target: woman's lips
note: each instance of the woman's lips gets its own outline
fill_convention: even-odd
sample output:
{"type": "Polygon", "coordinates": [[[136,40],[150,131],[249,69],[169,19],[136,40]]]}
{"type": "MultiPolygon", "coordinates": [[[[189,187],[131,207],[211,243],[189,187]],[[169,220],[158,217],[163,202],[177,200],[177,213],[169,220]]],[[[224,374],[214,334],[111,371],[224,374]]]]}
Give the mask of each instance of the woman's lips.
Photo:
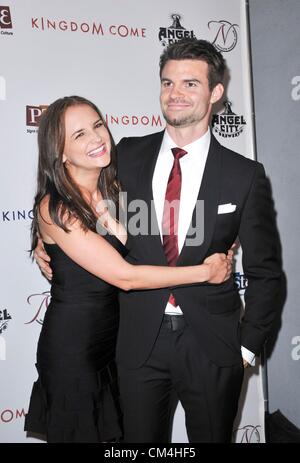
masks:
{"type": "Polygon", "coordinates": [[[95,149],[89,152],[88,155],[90,157],[96,158],[97,157],[103,156],[106,152],[107,151],[106,148],[105,144],[103,144],[101,145],[95,149]]]}

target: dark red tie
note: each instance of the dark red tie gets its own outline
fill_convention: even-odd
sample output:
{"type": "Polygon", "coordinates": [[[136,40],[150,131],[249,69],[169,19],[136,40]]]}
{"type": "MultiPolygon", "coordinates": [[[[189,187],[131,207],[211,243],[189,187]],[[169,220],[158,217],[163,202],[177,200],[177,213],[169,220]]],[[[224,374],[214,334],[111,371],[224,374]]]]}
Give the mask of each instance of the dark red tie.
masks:
{"type": "MultiPolygon", "coordinates": [[[[188,153],[180,148],[172,148],[172,152],[174,156],[174,163],[169,177],[166,191],[164,207],[162,224],[163,246],[167,261],[169,266],[175,266],[179,254],[178,247],[178,222],[181,187],[181,177],[180,158],[188,153]]],[[[178,306],[172,293],[169,298],[169,301],[174,307],[178,306]]]]}

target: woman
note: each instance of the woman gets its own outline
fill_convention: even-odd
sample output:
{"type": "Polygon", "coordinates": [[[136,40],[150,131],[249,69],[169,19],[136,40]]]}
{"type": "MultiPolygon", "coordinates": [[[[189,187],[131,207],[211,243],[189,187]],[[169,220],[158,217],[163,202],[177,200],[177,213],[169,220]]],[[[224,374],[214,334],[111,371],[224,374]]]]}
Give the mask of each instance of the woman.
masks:
{"type": "Polygon", "coordinates": [[[116,177],[114,142],[98,108],[88,100],[77,96],[59,99],[49,106],[41,118],[38,137],[39,153],[38,184],[34,207],[34,217],[32,229],[32,251],[36,246],[38,235],[42,238],[47,252],[50,256],[53,273],[51,292],[51,302],[46,313],[38,344],[37,359],[38,380],[33,387],[29,410],[26,417],[25,430],[45,434],[48,442],[99,442],[120,440],[122,434],[114,359],[118,320],[117,288],[124,290],[158,288],[207,281],[214,283],[225,281],[231,273],[232,252],[210,256],[202,265],[187,267],[134,266],[123,260],[126,253],[126,229],[103,208],[98,208],[102,200],[110,200],[118,207],[118,194],[120,190],[116,177]],[[99,215],[102,225],[110,234],[98,235],[99,215]]]}

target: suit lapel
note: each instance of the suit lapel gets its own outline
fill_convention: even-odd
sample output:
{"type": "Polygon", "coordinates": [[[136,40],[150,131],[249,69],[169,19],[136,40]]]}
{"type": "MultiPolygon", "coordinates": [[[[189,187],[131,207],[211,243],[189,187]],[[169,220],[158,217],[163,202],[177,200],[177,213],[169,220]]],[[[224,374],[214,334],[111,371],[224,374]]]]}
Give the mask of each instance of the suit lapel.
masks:
{"type": "Polygon", "coordinates": [[[152,183],[154,171],[157,160],[163,137],[164,131],[154,134],[154,135],[144,153],[143,154],[143,162],[138,183],[138,188],[139,198],[146,202],[148,209],[148,224],[149,234],[147,242],[152,248],[160,262],[164,265],[168,265],[166,259],[161,240],[154,203],[153,194],[152,183]]]}
{"type": "MultiPolygon", "coordinates": [[[[199,246],[193,246],[187,245],[187,238],[186,240],[177,261],[177,266],[188,265],[194,265],[203,261],[212,239],[216,220],[220,194],[221,180],[221,146],[212,134],[210,146],[202,180],[197,199],[204,201],[204,238],[203,243],[199,246]]],[[[167,263],[162,244],[154,205],[152,186],[153,175],[164,132],[159,132],[149,139],[149,144],[145,148],[142,155],[143,160],[138,182],[137,197],[145,202],[148,207],[148,213],[149,235],[146,242],[153,250],[158,261],[163,265],[167,265],[167,263]]],[[[192,228],[192,224],[196,224],[196,211],[194,208],[192,219],[189,230],[192,228]]]]}
{"type": "MultiPolygon", "coordinates": [[[[221,181],[221,158],[220,145],[212,135],[209,151],[197,200],[204,200],[204,236],[203,243],[197,247],[186,244],[187,239],[186,239],[178,259],[177,265],[192,265],[196,263],[201,263],[205,257],[213,236],[214,229],[216,220],[219,201],[221,181]]],[[[194,209],[191,223],[188,234],[191,236],[190,232],[192,224],[196,225],[196,210],[194,209]]]]}
{"type": "Polygon", "coordinates": [[[142,162],[142,166],[140,170],[140,174],[138,182],[138,187],[139,197],[148,202],[149,198],[153,201],[152,180],[155,167],[161,145],[163,137],[164,132],[160,132],[153,135],[149,141],[148,146],[146,146],[145,151],[141,155],[143,160],[142,162]]]}

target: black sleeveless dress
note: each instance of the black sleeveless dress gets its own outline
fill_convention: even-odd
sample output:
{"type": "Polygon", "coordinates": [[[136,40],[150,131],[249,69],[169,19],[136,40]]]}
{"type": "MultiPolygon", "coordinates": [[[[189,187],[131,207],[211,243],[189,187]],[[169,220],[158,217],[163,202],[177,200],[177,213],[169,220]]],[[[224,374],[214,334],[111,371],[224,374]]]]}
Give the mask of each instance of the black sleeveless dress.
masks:
{"type": "MultiPolygon", "coordinates": [[[[121,414],[119,402],[116,367],[114,359],[119,316],[118,299],[118,289],[91,274],[75,263],[55,244],[45,244],[46,252],[50,255],[53,278],[51,290],[51,301],[46,313],[38,343],[37,360],[38,380],[34,383],[31,395],[29,409],[25,419],[25,430],[34,433],[45,434],[48,442],[96,442],[119,441],[122,436],[121,414]]],[[[114,236],[106,234],[106,238],[123,257],[127,254],[127,248],[114,236]]]]}

